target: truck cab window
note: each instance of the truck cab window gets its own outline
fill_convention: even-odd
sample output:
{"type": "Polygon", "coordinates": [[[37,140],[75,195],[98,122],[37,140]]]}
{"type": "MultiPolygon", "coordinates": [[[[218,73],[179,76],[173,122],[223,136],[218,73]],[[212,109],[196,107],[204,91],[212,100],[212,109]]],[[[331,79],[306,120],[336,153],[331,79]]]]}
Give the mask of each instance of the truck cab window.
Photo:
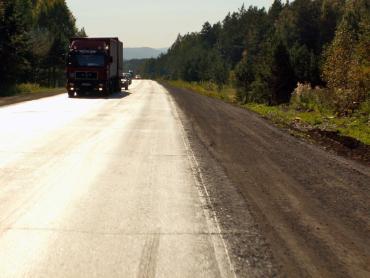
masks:
{"type": "Polygon", "coordinates": [[[102,54],[76,54],[72,56],[72,64],[73,66],[84,67],[103,67],[105,64],[105,56],[102,54]]]}

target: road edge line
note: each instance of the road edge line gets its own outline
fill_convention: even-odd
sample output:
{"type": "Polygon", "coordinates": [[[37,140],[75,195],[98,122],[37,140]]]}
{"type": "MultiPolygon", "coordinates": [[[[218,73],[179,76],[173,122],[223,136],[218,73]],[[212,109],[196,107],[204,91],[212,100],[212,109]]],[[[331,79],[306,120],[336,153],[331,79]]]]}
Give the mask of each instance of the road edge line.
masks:
{"type": "MultiPolygon", "coordinates": [[[[194,179],[197,186],[198,193],[201,201],[203,203],[202,198],[205,202],[205,204],[209,206],[212,213],[208,213],[206,209],[203,209],[207,222],[208,227],[211,231],[213,225],[216,230],[219,238],[220,239],[223,251],[230,269],[229,270],[234,278],[238,278],[236,274],[235,268],[233,264],[225,241],[222,235],[220,224],[214,209],[208,189],[206,188],[202,172],[201,173],[200,167],[193,150],[186,135],[186,131],[182,121],[179,115],[178,106],[173,100],[166,88],[161,85],[162,84],[156,83],[161,86],[163,90],[167,93],[171,104],[174,109],[176,117],[175,119],[179,126],[181,131],[181,135],[187,154],[188,159],[190,164],[194,179]],[[199,191],[200,187],[203,192],[199,191]],[[203,191],[205,194],[204,196],[203,191]]],[[[219,266],[221,265],[217,258],[216,244],[213,237],[211,237],[215,252],[216,259],[219,266]]]]}

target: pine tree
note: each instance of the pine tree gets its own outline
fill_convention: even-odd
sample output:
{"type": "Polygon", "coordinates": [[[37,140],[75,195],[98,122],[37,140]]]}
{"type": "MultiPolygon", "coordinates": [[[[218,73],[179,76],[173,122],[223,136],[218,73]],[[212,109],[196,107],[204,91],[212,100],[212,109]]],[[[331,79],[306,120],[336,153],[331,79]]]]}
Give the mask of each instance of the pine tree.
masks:
{"type": "Polygon", "coordinates": [[[352,30],[346,21],[343,21],[336,32],[335,38],[334,40],[328,49],[326,56],[326,61],[324,67],[323,74],[330,88],[338,88],[346,89],[348,82],[348,76],[352,58],[352,54],[354,50],[355,36],[354,30],[352,30]]]}
{"type": "Polygon", "coordinates": [[[38,0],[34,2],[34,25],[32,35],[39,35],[41,30],[44,34],[43,38],[38,37],[34,37],[32,42],[36,42],[40,39],[43,51],[41,55],[37,49],[33,48],[33,57],[33,67],[35,79],[38,83],[49,86],[55,86],[64,81],[64,77],[65,57],[68,50],[69,38],[76,36],[84,37],[86,34],[84,29],[80,30],[76,28],[75,20],[67,5],[65,0],[38,0]],[[44,41],[45,37],[47,37],[48,41],[44,41]]]}
{"type": "Polygon", "coordinates": [[[336,100],[336,105],[338,113],[347,113],[352,111],[358,107],[360,103],[369,98],[370,90],[370,75],[369,71],[370,67],[370,6],[366,0],[362,1],[351,1],[347,3],[345,14],[335,34],[335,38],[325,53],[325,62],[323,68],[323,78],[327,81],[328,87],[335,92],[336,100]]]}
{"type": "Polygon", "coordinates": [[[28,32],[31,26],[31,3],[27,0],[15,0],[11,1],[3,1],[0,6],[2,7],[2,15],[0,18],[0,59],[1,63],[0,72],[0,94],[5,94],[8,89],[14,85],[27,70],[29,65],[30,48],[28,32]]]}
{"type": "Polygon", "coordinates": [[[286,103],[290,101],[290,98],[296,84],[297,84],[295,75],[293,69],[291,65],[289,54],[285,46],[281,41],[276,46],[273,52],[271,68],[271,78],[269,83],[271,88],[272,98],[272,104],[286,103]]]}
{"type": "Polygon", "coordinates": [[[281,2],[281,0],[274,0],[274,1],[268,12],[270,19],[271,20],[275,23],[275,21],[279,18],[280,14],[283,9],[284,6],[283,5],[281,2]]]}

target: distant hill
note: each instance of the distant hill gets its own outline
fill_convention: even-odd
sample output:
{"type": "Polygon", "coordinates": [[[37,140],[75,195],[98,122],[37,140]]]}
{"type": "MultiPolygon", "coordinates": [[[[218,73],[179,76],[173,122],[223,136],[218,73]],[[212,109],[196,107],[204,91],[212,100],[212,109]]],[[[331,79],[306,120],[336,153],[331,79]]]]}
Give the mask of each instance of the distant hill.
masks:
{"type": "Polygon", "coordinates": [[[138,59],[157,58],[161,53],[165,53],[167,50],[167,48],[163,48],[157,49],[146,47],[139,47],[137,48],[124,48],[124,59],[127,60],[138,59]]]}

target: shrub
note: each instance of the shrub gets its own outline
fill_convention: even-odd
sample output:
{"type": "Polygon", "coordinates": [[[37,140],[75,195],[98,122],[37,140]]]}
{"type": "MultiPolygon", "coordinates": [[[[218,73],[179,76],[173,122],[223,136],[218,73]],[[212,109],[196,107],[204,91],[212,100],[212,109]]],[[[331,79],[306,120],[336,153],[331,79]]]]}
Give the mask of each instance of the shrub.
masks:
{"type": "Polygon", "coordinates": [[[247,102],[261,103],[265,104],[269,103],[271,98],[270,93],[270,88],[269,88],[267,83],[262,80],[261,78],[258,78],[254,81],[253,81],[250,87],[250,90],[247,95],[248,99],[247,102]]]}
{"type": "Polygon", "coordinates": [[[363,115],[367,116],[370,123],[370,99],[366,101],[361,104],[359,109],[358,112],[363,115]]]}
{"type": "Polygon", "coordinates": [[[336,112],[340,115],[349,115],[353,113],[354,111],[358,109],[363,101],[363,97],[360,97],[351,90],[347,89],[334,89],[334,97],[333,102],[335,109],[336,112]]]}
{"type": "Polygon", "coordinates": [[[40,91],[40,89],[41,89],[39,84],[28,83],[18,84],[17,87],[18,91],[24,93],[32,93],[40,91]]]}
{"type": "Polygon", "coordinates": [[[333,96],[332,91],[318,87],[312,88],[313,87],[309,84],[298,83],[298,84],[292,95],[290,103],[291,107],[297,110],[302,111],[306,111],[329,112],[333,110],[333,96]]]}

